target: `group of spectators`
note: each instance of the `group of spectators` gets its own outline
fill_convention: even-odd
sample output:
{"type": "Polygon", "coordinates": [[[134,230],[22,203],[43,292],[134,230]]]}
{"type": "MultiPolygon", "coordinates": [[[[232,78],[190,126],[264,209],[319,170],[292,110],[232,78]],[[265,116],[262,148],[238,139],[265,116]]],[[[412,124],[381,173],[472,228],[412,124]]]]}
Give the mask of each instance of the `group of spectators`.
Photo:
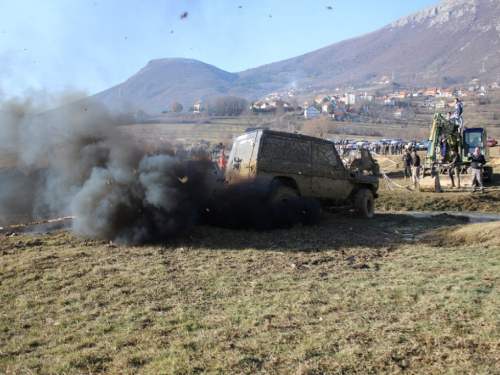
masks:
{"type": "MultiPolygon", "coordinates": [[[[410,143],[400,142],[395,143],[389,142],[384,142],[380,143],[373,143],[367,146],[363,147],[377,154],[386,156],[389,155],[403,155],[405,148],[411,151],[416,148],[416,145],[411,142],[410,143]]],[[[355,150],[360,146],[350,147],[348,145],[340,143],[336,145],[337,151],[342,155],[346,153],[349,149],[355,150]]]]}
{"type": "Polygon", "coordinates": [[[224,153],[225,152],[225,148],[223,144],[221,143],[219,146],[211,150],[210,153],[212,157],[216,157],[224,153]]]}
{"type": "Polygon", "coordinates": [[[412,144],[414,143],[407,144],[403,142],[394,143],[378,143],[370,146],[370,150],[378,154],[383,155],[402,155],[405,149],[412,149],[416,146],[412,144]]]}
{"type": "Polygon", "coordinates": [[[413,181],[414,188],[416,189],[419,178],[421,163],[420,157],[417,152],[417,151],[414,147],[411,152],[408,148],[406,148],[402,160],[403,160],[404,178],[406,180],[411,177],[413,181]]]}

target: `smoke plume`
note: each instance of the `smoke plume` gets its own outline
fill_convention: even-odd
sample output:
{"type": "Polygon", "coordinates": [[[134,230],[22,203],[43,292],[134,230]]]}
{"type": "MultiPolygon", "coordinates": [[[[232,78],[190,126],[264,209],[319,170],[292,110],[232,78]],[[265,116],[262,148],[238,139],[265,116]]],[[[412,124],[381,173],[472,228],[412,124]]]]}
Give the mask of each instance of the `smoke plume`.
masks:
{"type": "Polygon", "coordinates": [[[319,210],[314,203],[298,201],[283,209],[264,204],[266,193],[243,188],[226,191],[222,189],[212,195],[216,169],[210,160],[183,161],[173,155],[175,151],[165,145],[160,153],[148,154],[120,125],[127,121],[126,115],[110,112],[100,104],[85,99],[39,114],[34,114],[33,101],[11,103],[7,110],[0,113],[0,129],[5,136],[0,146],[0,161],[5,160],[3,155],[14,150],[16,162],[11,167],[0,170],[0,215],[31,214],[35,220],[69,216],[75,216],[72,225],[73,231],[84,236],[116,241],[127,244],[137,244],[165,239],[197,224],[202,220],[208,223],[234,229],[248,229],[267,230],[279,227],[287,227],[297,222],[317,222],[319,210]]]}
{"type": "Polygon", "coordinates": [[[150,155],[139,148],[118,126],[123,123],[124,115],[109,113],[102,105],[84,100],[37,115],[30,114],[34,109],[31,102],[14,101],[0,116],[1,131],[5,134],[1,145],[3,151],[16,150],[17,165],[2,169],[0,201],[0,213],[4,215],[30,212],[37,218],[59,217],[74,215],[73,230],[83,235],[128,243],[140,243],[165,238],[197,223],[198,209],[192,206],[193,183],[197,182],[196,189],[202,189],[203,177],[186,178],[189,173],[187,164],[173,156],[173,150],[168,154],[150,155]]]}

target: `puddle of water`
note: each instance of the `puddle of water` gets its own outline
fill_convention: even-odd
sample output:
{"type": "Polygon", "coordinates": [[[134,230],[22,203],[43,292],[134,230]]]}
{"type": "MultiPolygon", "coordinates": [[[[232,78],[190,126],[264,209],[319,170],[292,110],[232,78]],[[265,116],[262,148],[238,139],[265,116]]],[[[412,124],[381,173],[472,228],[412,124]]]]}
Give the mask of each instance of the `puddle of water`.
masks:
{"type": "Polygon", "coordinates": [[[498,213],[475,212],[455,211],[434,211],[432,212],[395,212],[395,214],[399,214],[406,215],[419,218],[424,218],[437,217],[441,215],[447,215],[457,217],[467,217],[470,223],[487,222],[500,221],[500,214],[498,213]]]}

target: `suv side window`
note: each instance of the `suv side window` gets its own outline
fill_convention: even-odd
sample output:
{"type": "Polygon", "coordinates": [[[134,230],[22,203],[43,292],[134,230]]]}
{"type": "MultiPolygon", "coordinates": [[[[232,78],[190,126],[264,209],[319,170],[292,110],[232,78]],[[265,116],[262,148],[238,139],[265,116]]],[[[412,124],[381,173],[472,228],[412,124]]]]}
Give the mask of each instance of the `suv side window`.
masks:
{"type": "Polygon", "coordinates": [[[338,169],[339,161],[335,152],[334,148],[334,144],[317,143],[313,143],[313,159],[315,164],[333,167],[338,169]]]}
{"type": "Polygon", "coordinates": [[[304,163],[311,164],[310,142],[301,140],[293,140],[282,137],[272,136],[274,137],[266,137],[262,150],[262,157],[267,158],[271,158],[275,160],[284,161],[288,163],[304,163]]]}

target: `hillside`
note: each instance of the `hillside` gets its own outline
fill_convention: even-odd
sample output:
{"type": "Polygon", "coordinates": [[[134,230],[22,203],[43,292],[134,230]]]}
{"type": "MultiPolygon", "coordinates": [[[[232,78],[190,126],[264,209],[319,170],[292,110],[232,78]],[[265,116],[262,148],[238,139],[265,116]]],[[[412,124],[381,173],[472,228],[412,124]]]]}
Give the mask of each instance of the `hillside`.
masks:
{"type": "Polygon", "coordinates": [[[427,8],[400,19],[389,25],[371,33],[335,44],[301,56],[240,73],[240,80],[259,81],[259,77],[266,78],[268,89],[294,84],[298,86],[324,86],[348,83],[359,85],[369,82],[377,82],[383,76],[394,76],[395,81],[416,86],[449,85],[456,83],[465,83],[474,78],[489,82],[497,79],[500,69],[497,63],[500,52],[498,44],[499,31],[497,26],[500,20],[500,2],[488,0],[446,0],[435,6],[427,8]]]}
{"type": "Polygon", "coordinates": [[[389,76],[396,82],[407,85],[421,87],[437,85],[446,87],[467,83],[473,79],[486,83],[496,81],[500,73],[500,66],[496,63],[500,56],[499,44],[500,2],[489,0],[447,0],[409,15],[371,33],[337,43],[304,55],[237,73],[230,73],[195,60],[185,59],[160,59],[149,62],[146,67],[123,83],[91,97],[111,107],[124,106],[141,109],[152,114],[168,109],[174,101],[180,102],[186,111],[196,100],[213,98],[225,94],[233,94],[249,100],[260,98],[273,91],[310,86],[320,88],[349,84],[357,86],[379,82],[382,77],[389,76]]]}
{"type": "Polygon", "coordinates": [[[123,83],[95,95],[91,98],[100,102],[102,102],[111,108],[143,109],[149,113],[160,113],[164,110],[169,110],[172,103],[176,101],[180,102],[186,111],[194,103],[202,98],[217,97],[227,92],[232,83],[238,78],[237,74],[226,72],[211,65],[190,59],[174,58],[176,59],[161,59],[150,61],[143,69],[123,83]]]}

